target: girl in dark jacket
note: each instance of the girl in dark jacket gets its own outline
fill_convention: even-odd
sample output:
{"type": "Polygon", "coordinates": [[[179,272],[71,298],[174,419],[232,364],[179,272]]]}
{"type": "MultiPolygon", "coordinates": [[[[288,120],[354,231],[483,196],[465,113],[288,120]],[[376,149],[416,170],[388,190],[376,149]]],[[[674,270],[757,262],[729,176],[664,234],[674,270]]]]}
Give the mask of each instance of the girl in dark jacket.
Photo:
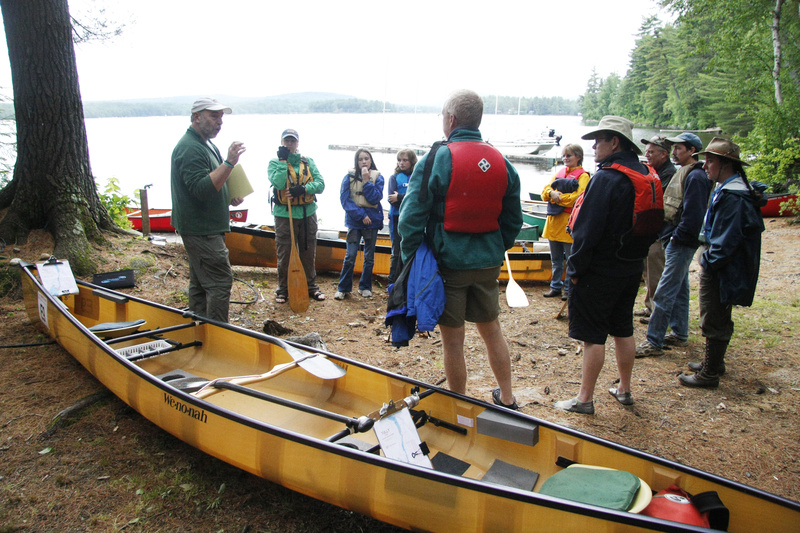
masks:
{"type": "Polygon", "coordinates": [[[739,159],[739,146],[723,138],[714,138],[702,154],[706,157],[704,167],[709,178],[717,184],[707,211],[701,239],[705,245],[700,261],[701,265],[699,297],[701,331],[706,340],[705,357],[703,363],[688,363],[695,374],[678,376],[682,385],[693,387],[718,387],[720,376],[725,373],[724,357],[733,332],[732,305],[752,306],[759,273],[761,234],[765,229],[760,209],[766,202],[762,195],[766,185],[756,182],[748,183],[743,167],[748,164],[739,159]]]}

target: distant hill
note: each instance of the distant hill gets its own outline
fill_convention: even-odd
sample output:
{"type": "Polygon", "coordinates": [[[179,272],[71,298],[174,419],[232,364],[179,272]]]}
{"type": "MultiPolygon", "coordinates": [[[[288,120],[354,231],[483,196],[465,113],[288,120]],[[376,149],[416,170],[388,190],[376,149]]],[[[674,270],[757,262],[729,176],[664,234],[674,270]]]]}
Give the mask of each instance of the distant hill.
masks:
{"type": "MultiPolygon", "coordinates": [[[[239,97],[227,95],[209,95],[234,108],[236,114],[283,114],[306,113],[348,113],[415,112],[414,106],[400,105],[380,101],[359,99],[352,96],[332,93],[310,92],[303,92],[262,97],[239,97]]],[[[84,101],[84,113],[86,118],[117,117],[173,116],[189,115],[192,102],[202,95],[106,101],[84,101]]],[[[9,103],[0,105],[0,116],[14,116],[13,104],[9,103]]],[[[417,107],[416,112],[437,112],[435,107],[417,107]]]]}
{"type": "MultiPolygon", "coordinates": [[[[291,114],[314,113],[379,113],[383,112],[398,113],[437,113],[442,109],[437,106],[423,106],[403,105],[375,100],[365,100],[348,95],[320,92],[303,92],[260,97],[241,97],[226,95],[209,95],[232,107],[237,114],[291,114]]],[[[168,97],[106,101],[84,101],[85,118],[167,116],[188,116],[192,102],[205,94],[168,97]]],[[[535,97],[485,96],[484,101],[486,113],[515,114],[558,115],[577,115],[580,111],[580,102],[559,97],[535,97]]],[[[0,107],[0,117],[13,117],[13,103],[2,103],[0,107]]]]}

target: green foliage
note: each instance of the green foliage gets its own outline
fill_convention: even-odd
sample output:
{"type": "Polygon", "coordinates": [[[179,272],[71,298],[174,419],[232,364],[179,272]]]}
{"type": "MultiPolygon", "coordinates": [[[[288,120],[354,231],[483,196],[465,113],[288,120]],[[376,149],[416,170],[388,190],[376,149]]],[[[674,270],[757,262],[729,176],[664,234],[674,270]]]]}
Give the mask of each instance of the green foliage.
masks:
{"type": "Polygon", "coordinates": [[[127,218],[126,208],[133,206],[138,205],[138,201],[132,199],[122,193],[119,184],[119,180],[115,178],[110,178],[103,192],[99,194],[100,200],[102,204],[106,209],[116,225],[123,228],[132,228],[130,222],[127,218]]]}
{"type": "Polygon", "coordinates": [[[514,115],[518,114],[527,115],[577,115],[580,111],[580,106],[578,100],[572,100],[561,97],[534,97],[500,96],[483,96],[485,114],[503,114],[514,115]]]}
{"type": "Polygon", "coordinates": [[[782,147],[767,148],[761,137],[752,133],[744,143],[754,152],[759,152],[759,156],[754,160],[752,165],[747,171],[748,178],[758,180],[771,185],[770,190],[776,193],[787,192],[791,186],[797,187],[800,174],[800,137],[786,139],[782,147]],[[761,146],[752,146],[761,139],[761,146]]]}

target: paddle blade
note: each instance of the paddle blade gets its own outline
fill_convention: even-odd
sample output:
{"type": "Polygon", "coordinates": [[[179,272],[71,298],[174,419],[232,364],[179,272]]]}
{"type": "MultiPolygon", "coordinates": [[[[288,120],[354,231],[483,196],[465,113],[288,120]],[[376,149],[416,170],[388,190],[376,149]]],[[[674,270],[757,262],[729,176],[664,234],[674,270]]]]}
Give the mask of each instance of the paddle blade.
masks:
{"type": "Polygon", "coordinates": [[[324,354],[320,354],[310,353],[290,345],[285,345],[286,352],[293,358],[295,363],[306,371],[313,375],[322,379],[337,379],[346,375],[346,369],[329,360],[324,354]]]}
{"type": "Polygon", "coordinates": [[[509,278],[506,289],[506,296],[508,307],[527,307],[529,304],[527,297],[521,287],[517,284],[513,278],[511,267],[507,251],[505,255],[506,266],[509,278]]]}
{"type": "Polygon", "coordinates": [[[309,308],[309,301],[308,288],[304,269],[294,242],[292,242],[292,246],[290,259],[287,278],[289,298],[289,303],[292,310],[298,313],[303,313],[309,308]]]}

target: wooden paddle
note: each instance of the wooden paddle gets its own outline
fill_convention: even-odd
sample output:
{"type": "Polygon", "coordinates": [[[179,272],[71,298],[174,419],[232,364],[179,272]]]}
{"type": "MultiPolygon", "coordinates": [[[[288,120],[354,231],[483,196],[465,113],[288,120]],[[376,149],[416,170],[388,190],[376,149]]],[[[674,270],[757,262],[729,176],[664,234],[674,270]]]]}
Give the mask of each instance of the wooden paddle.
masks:
{"type": "Polygon", "coordinates": [[[521,287],[517,284],[513,278],[512,271],[508,255],[506,251],[505,256],[506,265],[508,272],[508,277],[509,277],[506,289],[506,296],[508,307],[527,307],[529,304],[527,297],[521,287]]]}
{"type": "MultiPolygon", "coordinates": [[[[240,376],[227,378],[220,378],[209,382],[200,389],[192,394],[200,398],[205,398],[223,390],[217,386],[218,383],[225,382],[237,385],[245,385],[265,381],[299,366],[308,370],[306,363],[317,362],[324,364],[330,365],[330,367],[318,366],[311,373],[323,378],[324,379],[337,379],[345,375],[346,370],[327,359],[324,354],[313,353],[309,353],[301,357],[286,363],[274,366],[271,370],[259,375],[240,376]],[[325,375],[318,370],[324,369],[325,375]]],[[[293,357],[295,356],[290,352],[293,357]]]]}
{"type": "MultiPolygon", "coordinates": [[[[309,302],[308,287],[305,272],[296,245],[291,206],[291,199],[287,205],[288,210],[291,240],[291,251],[288,272],[288,294],[290,307],[294,312],[303,313],[309,308],[309,302]]],[[[287,179],[287,193],[289,183],[287,179]]]]}
{"type": "Polygon", "coordinates": [[[558,312],[554,317],[556,319],[560,319],[565,309],[567,308],[568,302],[567,300],[564,300],[558,312]]]}

